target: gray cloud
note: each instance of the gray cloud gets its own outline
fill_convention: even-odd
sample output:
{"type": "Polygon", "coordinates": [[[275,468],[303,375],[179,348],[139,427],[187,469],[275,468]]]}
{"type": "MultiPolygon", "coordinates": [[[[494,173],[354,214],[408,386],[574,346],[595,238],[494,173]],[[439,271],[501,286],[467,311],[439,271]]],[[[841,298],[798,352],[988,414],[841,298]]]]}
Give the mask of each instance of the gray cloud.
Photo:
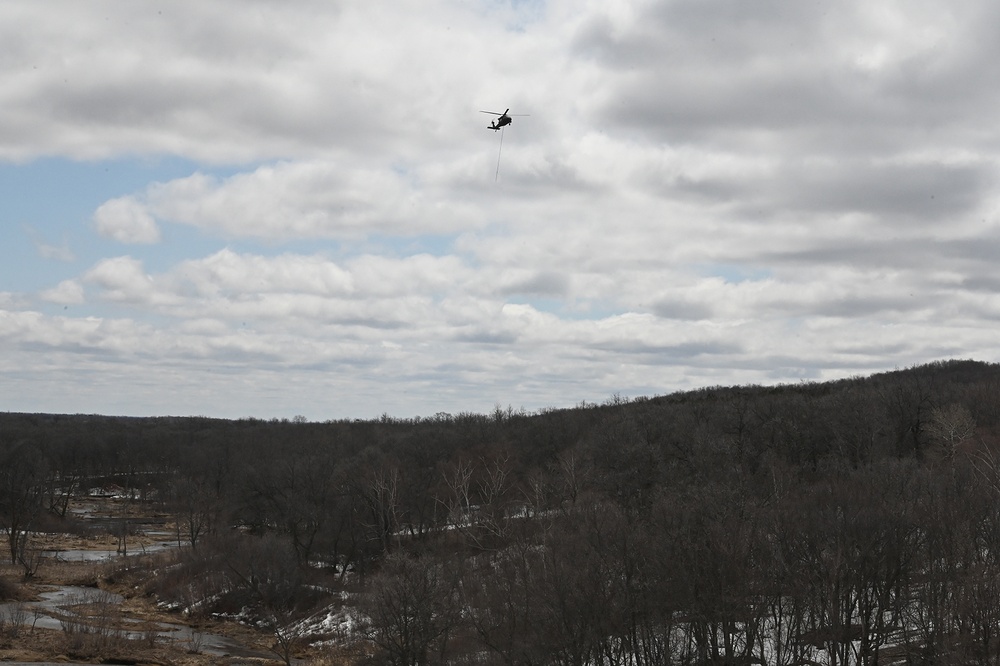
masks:
{"type": "Polygon", "coordinates": [[[1000,135],[996,122],[1000,45],[992,34],[1000,9],[984,1],[790,3],[779,0],[674,0],[650,3],[470,3],[436,0],[417,5],[239,2],[168,4],[12,0],[0,29],[0,158],[14,164],[41,158],[103,161],[177,156],[193,165],[186,176],[124,186],[73,219],[48,220],[43,236],[75,240],[36,249],[66,262],[58,276],[25,259],[31,287],[0,283],[0,391],[12,409],[286,415],[355,416],[488,410],[497,402],[535,408],[717,384],[823,379],[899,367],[951,354],[996,361],[997,278],[1000,135]],[[480,110],[509,108],[520,116],[502,135],[487,131],[480,110]],[[87,244],[71,234],[91,216],[87,244]],[[59,382],[73,382],[75,395],[52,389],[59,382]]]}
{"type": "Polygon", "coordinates": [[[566,275],[551,271],[537,271],[529,274],[515,277],[501,286],[500,292],[505,295],[529,295],[563,297],[569,292],[569,281],[566,275]]]}
{"type": "Polygon", "coordinates": [[[985,169],[968,166],[954,166],[937,163],[925,164],[897,164],[877,165],[862,163],[835,166],[831,164],[818,169],[803,169],[789,175],[783,184],[787,191],[788,203],[798,209],[816,212],[863,212],[884,220],[888,217],[910,220],[939,220],[968,213],[978,205],[990,183],[985,169]]]}
{"type": "Polygon", "coordinates": [[[656,315],[667,319],[696,320],[708,319],[712,317],[714,311],[710,303],[693,302],[679,299],[665,299],[657,302],[653,305],[652,310],[656,315]]]}

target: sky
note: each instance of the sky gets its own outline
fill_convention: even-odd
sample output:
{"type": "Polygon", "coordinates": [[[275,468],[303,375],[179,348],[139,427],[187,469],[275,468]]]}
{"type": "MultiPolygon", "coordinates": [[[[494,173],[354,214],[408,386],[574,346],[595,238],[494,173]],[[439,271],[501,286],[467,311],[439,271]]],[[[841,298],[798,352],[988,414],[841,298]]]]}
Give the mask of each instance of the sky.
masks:
{"type": "Polygon", "coordinates": [[[393,0],[383,2],[234,0],[4,0],[0,19],[0,411],[328,419],[491,412],[498,405],[533,411],[714,386],[825,381],[952,358],[1000,361],[1000,200],[997,187],[1000,156],[1000,4],[984,0],[393,0]],[[514,122],[499,133],[486,126],[508,107],[514,122]]]}

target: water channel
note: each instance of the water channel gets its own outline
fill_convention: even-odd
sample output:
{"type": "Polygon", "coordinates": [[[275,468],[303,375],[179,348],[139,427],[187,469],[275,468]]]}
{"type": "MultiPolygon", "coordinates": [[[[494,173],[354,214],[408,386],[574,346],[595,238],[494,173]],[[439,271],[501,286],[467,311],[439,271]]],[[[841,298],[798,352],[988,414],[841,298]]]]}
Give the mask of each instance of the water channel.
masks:
{"type": "MultiPolygon", "coordinates": [[[[122,596],[94,588],[68,585],[49,586],[39,593],[36,600],[21,602],[0,602],[0,623],[18,623],[31,628],[66,630],[68,625],[77,622],[87,624],[87,618],[76,613],[72,608],[82,604],[101,604],[120,605],[123,600],[122,596]]],[[[120,618],[124,637],[133,640],[150,640],[150,630],[155,630],[155,639],[160,642],[172,642],[184,648],[207,656],[247,658],[274,658],[275,654],[253,649],[226,636],[199,631],[185,624],[164,622],[146,623],[143,630],[129,631],[128,624],[138,625],[142,620],[126,616],[120,618]]],[[[46,551],[45,557],[68,561],[94,562],[111,560],[122,556],[113,549],[93,550],[70,550],[46,551]]],[[[164,541],[132,551],[149,553],[176,547],[177,541],[164,541]]],[[[168,533],[156,536],[169,537],[168,533]]]]}
{"type": "MultiPolygon", "coordinates": [[[[28,627],[59,630],[65,630],[68,624],[76,622],[87,623],[87,618],[74,612],[73,607],[82,604],[121,604],[122,596],[92,588],[66,585],[53,586],[39,594],[37,601],[0,603],[0,616],[7,622],[17,621],[28,627]]],[[[175,643],[187,649],[196,650],[201,654],[222,657],[274,658],[274,654],[252,649],[226,636],[198,631],[186,625],[177,623],[157,622],[151,625],[155,630],[156,640],[175,643]]],[[[121,618],[123,637],[133,640],[148,640],[150,636],[148,629],[129,631],[128,624],[139,624],[139,619],[126,617],[121,618]]]]}

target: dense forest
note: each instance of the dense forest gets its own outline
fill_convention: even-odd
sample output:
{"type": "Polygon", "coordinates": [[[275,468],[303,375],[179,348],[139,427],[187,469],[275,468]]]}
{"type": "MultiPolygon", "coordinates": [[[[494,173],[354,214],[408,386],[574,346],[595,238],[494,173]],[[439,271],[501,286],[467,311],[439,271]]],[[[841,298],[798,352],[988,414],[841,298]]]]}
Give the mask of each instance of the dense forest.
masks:
{"type": "Polygon", "coordinates": [[[858,664],[1000,664],[1000,366],[972,361],[950,361],[833,382],[775,386],[715,387],[651,398],[621,399],[531,414],[498,406],[491,414],[437,414],[429,418],[323,422],[0,414],[0,525],[4,556],[30,576],[37,563],[31,541],[38,532],[71,529],[70,499],[77,493],[112,484],[176,517],[177,536],[185,545],[143,583],[143,591],[192,612],[238,614],[273,633],[289,658],[308,643],[352,661],[400,666],[454,663],[583,666],[641,666],[684,664],[849,665],[858,664]],[[321,630],[309,618],[334,616],[351,620],[321,630]]]}

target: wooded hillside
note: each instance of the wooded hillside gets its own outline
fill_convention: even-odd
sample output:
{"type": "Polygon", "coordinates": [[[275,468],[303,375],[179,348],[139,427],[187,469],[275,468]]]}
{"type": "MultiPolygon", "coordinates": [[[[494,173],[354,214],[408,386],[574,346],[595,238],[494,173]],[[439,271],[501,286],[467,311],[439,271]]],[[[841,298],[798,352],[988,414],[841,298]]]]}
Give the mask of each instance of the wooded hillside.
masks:
{"type": "Polygon", "coordinates": [[[290,647],[326,638],[329,650],[391,664],[465,663],[530,664],[737,664],[1000,663],[1000,365],[952,361],[835,382],[771,387],[724,387],[530,414],[498,407],[492,414],[438,414],[428,419],[316,422],[0,414],[0,524],[12,562],[27,558],[33,531],[65,529],[67,497],[90,487],[115,484],[177,516],[181,538],[189,545],[170,572],[148,583],[148,592],[204,612],[250,608],[290,647]],[[310,635],[298,621],[333,607],[358,619],[348,635],[310,635]]]}

